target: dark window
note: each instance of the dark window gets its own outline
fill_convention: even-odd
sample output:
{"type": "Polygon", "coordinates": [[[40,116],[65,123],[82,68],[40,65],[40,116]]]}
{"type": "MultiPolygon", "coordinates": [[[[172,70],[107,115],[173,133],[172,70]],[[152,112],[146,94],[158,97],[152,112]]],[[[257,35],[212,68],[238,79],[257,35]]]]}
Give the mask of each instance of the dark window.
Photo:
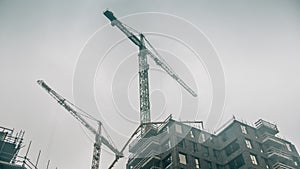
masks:
{"type": "Polygon", "coordinates": [[[185,146],[185,144],[184,139],[178,137],[177,139],[178,143],[178,147],[184,148],[185,146]]]}
{"type": "Polygon", "coordinates": [[[265,158],[263,158],[264,161],[267,169],[269,169],[270,168],[268,160],[265,158]]]}
{"type": "Polygon", "coordinates": [[[229,168],[232,169],[238,169],[239,168],[245,164],[242,154],[238,156],[234,159],[227,164],[229,164],[229,168]]]}
{"type": "Polygon", "coordinates": [[[260,143],[258,143],[259,147],[261,153],[264,153],[262,144],[260,143]]]}
{"type": "Polygon", "coordinates": [[[209,148],[207,146],[203,146],[202,144],[202,148],[203,156],[209,156],[209,148]]]}
{"type": "Polygon", "coordinates": [[[258,135],[257,130],[254,130],[255,134],[255,138],[258,139],[258,135]]]}
{"type": "Polygon", "coordinates": [[[234,141],[226,147],[225,148],[226,155],[228,156],[235,152],[236,151],[240,148],[239,144],[235,141],[237,140],[234,141]]]}
{"type": "Polygon", "coordinates": [[[0,141],[4,141],[6,137],[7,133],[8,132],[0,132],[0,141]]]}
{"type": "Polygon", "coordinates": [[[212,169],[212,163],[210,161],[206,161],[207,165],[207,169],[212,169]]]}
{"type": "Polygon", "coordinates": [[[172,162],[172,156],[170,155],[168,156],[164,159],[162,160],[163,166],[163,168],[165,168],[169,166],[172,162]]]}
{"type": "Polygon", "coordinates": [[[222,165],[218,164],[216,166],[217,169],[224,169],[224,167],[222,165]]]}
{"type": "Polygon", "coordinates": [[[215,158],[218,158],[218,155],[219,151],[215,149],[213,149],[213,154],[215,158]]]}
{"type": "Polygon", "coordinates": [[[197,143],[193,142],[191,142],[192,144],[193,150],[194,152],[198,152],[198,148],[197,143]]]}
{"type": "Polygon", "coordinates": [[[226,133],[227,132],[224,132],[221,137],[222,137],[222,141],[224,142],[227,141],[228,137],[226,133]]]}

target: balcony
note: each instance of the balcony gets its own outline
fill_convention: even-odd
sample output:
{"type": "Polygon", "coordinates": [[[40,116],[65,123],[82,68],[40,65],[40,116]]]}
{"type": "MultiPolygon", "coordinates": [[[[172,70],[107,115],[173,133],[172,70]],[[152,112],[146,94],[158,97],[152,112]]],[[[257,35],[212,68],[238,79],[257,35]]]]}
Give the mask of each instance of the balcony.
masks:
{"type": "Polygon", "coordinates": [[[267,149],[267,154],[268,158],[272,158],[274,157],[279,158],[283,158],[288,160],[292,160],[292,156],[287,152],[280,149],[273,147],[271,147],[267,149]]]}
{"type": "Polygon", "coordinates": [[[157,156],[158,152],[154,150],[150,150],[147,152],[143,152],[143,157],[137,157],[136,154],[131,154],[129,157],[130,165],[133,166],[133,169],[140,169],[154,167],[158,167],[153,164],[157,164],[158,165],[161,159],[157,156]]]}
{"type": "Polygon", "coordinates": [[[271,134],[274,135],[278,133],[279,133],[279,131],[276,125],[269,122],[265,121],[261,119],[256,122],[255,123],[256,128],[263,133],[267,133],[266,132],[271,134]]]}
{"type": "Polygon", "coordinates": [[[133,141],[133,143],[129,145],[129,151],[137,155],[144,151],[149,147],[158,147],[160,144],[160,140],[158,136],[153,136],[153,137],[137,139],[138,140],[133,141]]]}
{"type": "Polygon", "coordinates": [[[160,169],[162,168],[155,166],[153,166],[149,169],[160,169]]]}
{"type": "Polygon", "coordinates": [[[279,162],[278,162],[274,164],[272,168],[275,169],[297,169],[295,168],[290,166],[279,162]]]}
{"type": "Polygon", "coordinates": [[[267,133],[265,133],[264,135],[263,133],[262,140],[261,138],[263,144],[268,145],[266,146],[270,146],[279,147],[277,148],[285,146],[285,142],[281,139],[271,134],[267,133]]]}

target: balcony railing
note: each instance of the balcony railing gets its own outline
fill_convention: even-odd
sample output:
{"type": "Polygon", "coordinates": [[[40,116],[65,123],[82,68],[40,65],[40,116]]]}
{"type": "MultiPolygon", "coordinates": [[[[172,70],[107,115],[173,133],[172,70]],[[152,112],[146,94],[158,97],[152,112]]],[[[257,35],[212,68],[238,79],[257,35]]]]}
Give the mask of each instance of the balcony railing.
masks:
{"type": "Polygon", "coordinates": [[[274,164],[272,168],[275,169],[297,169],[295,168],[290,166],[282,163],[280,162],[278,162],[274,164]]]}
{"type": "MultiPolygon", "coordinates": [[[[150,161],[153,159],[161,160],[159,159],[161,158],[156,155],[160,153],[156,152],[158,151],[152,150],[146,154],[144,154],[144,157],[139,157],[137,158],[142,158],[134,167],[133,169],[139,169],[143,167],[145,165],[150,161]]],[[[129,157],[129,159],[135,158],[134,155],[133,157],[129,157]]]]}
{"type": "Polygon", "coordinates": [[[290,160],[292,160],[292,158],[290,154],[285,151],[282,150],[274,147],[271,147],[267,149],[267,154],[269,159],[270,158],[273,156],[276,156],[284,158],[290,160]]]}
{"type": "Polygon", "coordinates": [[[160,169],[162,168],[155,166],[153,166],[149,169],[160,169]]]}
{"type": "Polygon", "coordinates": [[[265,142],[270,141],[274,143],[278,144],[282,146],[285,146],[285,142],[284,142],[279,138],[271,134],[268,133],[264,133],[266,134],[263,134],[262,139],[262,143],[267,143],[265,142]]]}
{"type": "MultiPolygon", "coordinates": [[[[147,131],[147,132],[143,134],[146,135],[147,135],[148,132],[154,131],[155,133],[155,135],[149,137],[153,137],[157,136],[162,137],[162,135],[160,134],[158,134],[161,130],[163,128],[167,125],[168,125],[169,120],[172,119],[172,115],[169,115],[162,123],[156,124],[151,124],[151,129],[147,131]]],[[[140,134],[138,135],[134,138],[134,139],[129,145],[129,149],[132,149],[132,151],[135,151],[134,148],[135,147],[137,146],[140,147],[140,144],[146,139],[140,134]]]]}
{"type": "Polygon", "coordinates": [[[259,129],[265,129],[265,131],[270,132],[272,134],[277,134],[279,131],[276,125],[269,122],[265,121],[261,119],[256,122],[255,123],[256,128],[259,129]]]}
{"type": "MultiPolygon", "coordinates": [[[[137,149],[136,152],[135,152],[129,156],[129,159],[137,158],[141,158],[146,157],[147,151],[154,151],[155,146],[156,147],[158,148],[160,144],[159,145],[159,140],[157,138],[153,137],[149,138],[142,139],[144,140],[140,142],[140,144],[137,149]]],[[[161,153],[157,152],[160,150],[156,150],[157,154],[156,155],[161,153]]]]}

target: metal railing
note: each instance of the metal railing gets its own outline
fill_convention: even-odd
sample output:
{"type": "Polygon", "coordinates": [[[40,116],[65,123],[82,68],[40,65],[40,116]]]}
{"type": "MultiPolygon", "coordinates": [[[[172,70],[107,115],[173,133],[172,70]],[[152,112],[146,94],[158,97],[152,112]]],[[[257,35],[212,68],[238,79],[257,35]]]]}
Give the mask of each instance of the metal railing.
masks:
{"type": "MultiPolygon", "coordinates": [[[[151,124],[151,129],[149,130],[145,133],[143,135],[147,135],[147,132],[150,132],[151,130],[154,131],[152,130],[156,131],[157,134],[160,130],[161,132],[161,129],[165,127],[170,119],[172,119],[172,115],[169,115],[162,123],[158,124],[151,124]]],[[[129,144],[129,148],[135,147],[142,139],[143,141],[143,139],[142,134],[138,134],[140,135],[137,135],[135,139],[129,144]]]]}
{"type": "Polygon", "coordinates": [[[282,150],[274,147],[271,147],[267,149],[267,153],[268,157],[269,158],[274,155],[276,155],[284,158],[290,160],[292,160],[292,158],[290,154],[285,151],[282,150]]]}
{"type": "Polygon", "coordinates": [[[260,119],[256,122],[255,123],[256,128],[259,128],[263,126],[267,127],[275,131],[278,131],[278,129],[276,125],[261,119],[260,119]]]}
{"type": "MultiPolygon", "coordinates": [[[[139,145],[139,147],[136,152],[130,155],[129,158],[129,159],[138,158],[142,158],[147,156],[143,154],[146,153],[146,149],[150,149],[146,146],[148,146],[152,143],[153,144],[160,145],[159,143],[159,139],[155,137],[150,137],[152,138],[147,138],[143,139],[141,139],[145,141],[139,145]]],[[[157,151],[156,152],[159,154],[157,151]]],[[[153,150],[152,148],[151,150],[153,150]]]]}
{"type": "Polygon", "coordinates": [[[156,152],[158,151],[153,150],[149,151],[147,154],[143,154],[146,155],[141,159],[142,160],[138,162],[133,169],[137,169],[141,168],[144,164],[146,164],[147,161],[153,158],[157,158],[159,161],[160,159],[161,158],[156,155],[160,153],[156,152]]]}
{"type": "Polygon", "coordinates": [[[14,164],[19,165],[26,168],[31,169],[38,169],[37,165],[30,161],[30,159],[26,157],[18,156],[17,157],[17,158],[14,163],[14,164]]]}
{"type": "Polygon", "coordinates": [[[280,162],[278,162],[274,164],[272,168],[275,169],[297,169],[295,168],[290,166],[282,163],[280,162]]]}
{"type": "Polygon", "coordinates": [[[285,144],[284,140],[283,142],[282,139],[278,137],[268,133],[265,133],[263,134],[261,139],[263,143],[267,141],[267,140],[271,140],[271,141],[275,142],[284,146],[285,144]]]}

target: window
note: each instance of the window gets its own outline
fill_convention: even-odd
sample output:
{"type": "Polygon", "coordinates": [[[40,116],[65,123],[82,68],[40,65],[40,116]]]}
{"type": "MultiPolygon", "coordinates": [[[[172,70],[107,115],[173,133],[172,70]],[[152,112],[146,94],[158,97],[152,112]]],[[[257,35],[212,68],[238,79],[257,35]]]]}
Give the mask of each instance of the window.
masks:
{"type": "Polygon", "coordinates": [[[227,141],[228,137],[226,133],[227,132],[224,132],[221,137],[223,142],[227,141]]]}
{"type": "Polygon", "coordinates": [[[250,149],[252,149],[252,147],[251,140],[247,139],[245,139],[246,147],[250,149]]]}
{"type": "Polygon", "coordinates": [[[238,143],[235,141],[237,140],[234,141],[226,147],[225,148],[225,152],[228,157],[230,155],[239,149],[240,147],[238,143]]]}
{"type": "Polygon", "coordinates": [[[207,163],[207,169],[212,169],[212,163],[210,161],[206,161],[207,163]]]}
{"type": "Polygon", "coordinates": [[[182,133],[182,126],[177,124],[175,124],[175,128],[176,132],[181,133],[182,133]]]}
{"type": "Polygon", "coordinates": [[[6,137],[7,133],[8,132],[0,132],[0,141],[4,141],[6,137]]]}
{"type": "Polygon", "coordinates": [[[200,133],[199,137],[198,138],[199,143],[202,143],[206,141],[206,138],[204,133],[200,133]]]}
{"type": "Polygon", "coordinates": [[[258,165],[258,163],[256,155],[252,154],[250,154],[250,157],[252,164],[257,165],[258,165]]]}
{"type": "Polygon", "coordinates": [[[261,153],[264,153],[262,144],[260,143],[258,143],[260,150],[261,153]]]}
{"type": "Polygon", "coordinates": [[[200,163],[198,158],[195,158],[195,168],[200,168],[200,163]]]}
{"type": "Polygon", "coordinates": [[[190,137],[193,138],[194,138],[194,135],[192,129],[190,132],[190,137]]]}
{"type": "Polygon", "coordinates": [[[299,164],[298,162],[299,162],[298,158],[294,157],[293,158],[295,167],[296,166],[300,165],[299,164]]]}
{"type": "Polygon", "coordinates": [[[219,154],[218,150],[214,149],[213,150],[213,154],[215,158],[218,158],[218,154],[219,154]]]}
{"type": "Polygon", "coordinates": [[[216,164],[216,168],[219,169],[223,169],[224,167],[222,165],[218,164],[216,164]]]}
{"type": "Polygon", "coordinates": [[[163,168],[167,168],[168,166],[172,164],[172,156],[170,155],[168,156],[164,159],[162,160],[163,166],[163,168]]]}
{"type": "Polygon", "coordinates": [[[235,159],[234,159],[227,164],[229,164],[229,168],[232,169],[237,169],[244,165],[245,163],[242,155],[237,156],[235,159]]]}
{"type": "Polygon", "coordinates": [[[292,151],[291,147],[289,143],[285,143],[288,150],[289,151],[291,152],[292,151]]]}
{"type": "Polygon", "coordinates": [[[184,148],[185,146],[185,144],[184,139],[177,137],[178,147],[184,148]]]}
{"type": "Polygon", "coordinates": [[[186,155],[181,153],[179,153],[179,162],[182,164],[186,165],[187,164],[186,155]]]}
{"type": "Polygon", "coordinates": [[[192,144],[193,150],[194,152],[198,152],[198,148],[197,143],[193,142],[191,142],[192,144]]]}
{"type": "Polygon", "coordinates": [[[202,149],[203,155],[207,157],[208,155],[209,157],[209,151],[208,147],[202,145],[202,149]]]}
{"type": "Polygon", "coordinates": [[[263,158],[264,161],[267,169],[271,168],[269,166],[268,160],[265,158],[263,158]]]}
{"type": "Polygon", "coordinates": [[[166,151],[170,149],[171,148],[171,144],[170,140],[167,140],[163,145],[163,149],[166,151]]]}
{"type": "Polygon", "coordinates": [[[242,125],[240,126],[241,128],[241,130],[243,134],[247,134],[247,131],[246,126],[242,125]]]}

